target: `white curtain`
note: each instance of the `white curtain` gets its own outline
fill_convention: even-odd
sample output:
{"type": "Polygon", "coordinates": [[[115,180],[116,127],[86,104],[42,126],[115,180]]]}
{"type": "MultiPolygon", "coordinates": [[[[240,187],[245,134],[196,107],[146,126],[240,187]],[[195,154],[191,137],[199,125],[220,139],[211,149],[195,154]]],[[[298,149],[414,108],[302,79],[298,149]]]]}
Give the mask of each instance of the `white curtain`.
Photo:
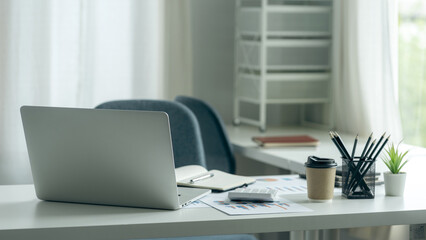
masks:
{"type": "MultiPolygon", "coordinates": [[[[168,72],[174,65],[170,61],[166,64],[164,60],[170,49],[166,49],[166,45],[171,43],[165,39],[165,24],[170,21],[165,12],[167,2],[154,0],[145,1],[131,0],[38,0],[34,1],[20,0],[1,0],[0,5],[0,184],[31,182],[28,159],[19,112],[20,105],[62,106],[91,108],[105,101],[117,99],[142,98],[148,99],[172,98],[171,94],[179,94],[180,92],[171,93],[166,87],[172,85],[168,72]]],[[[177,47],[186,44],[186,38],[173,37],[177,47]]],[[[189,62],[181,71],[186,72],[190,68],[190,59],[178,59],[189,62]]],[[[190,78],[185,80],[186,85],[191,83],[190,78]]],[[[188,94],[187,90],[183,88],[182,92],[188,94]]]]}
{"type": "Polygon", "coordinates": [[[335,2],[340,10],[335,23],[335,29],[339,35],[336,37],[339,51],[334,60],[339,67],[335,70],[336,84],[334,89],[335,103],[335,123],[336,129],[366,136],[374,131],[376,137],[385,132],[392,135],[392,139],[398,142],[402,137],[401,124],[398,105],[397,86],[398,71],[397,58],[397,0],[379,0],[375,1],[365,0],[344,0],[335,2]]]}

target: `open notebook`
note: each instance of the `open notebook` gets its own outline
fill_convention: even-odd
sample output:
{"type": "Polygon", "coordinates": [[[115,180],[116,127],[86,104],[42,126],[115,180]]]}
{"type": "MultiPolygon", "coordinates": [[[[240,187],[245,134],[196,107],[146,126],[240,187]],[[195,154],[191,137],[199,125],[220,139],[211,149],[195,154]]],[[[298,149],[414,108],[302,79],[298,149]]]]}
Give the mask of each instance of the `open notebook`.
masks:
{"type": "Polygon", "coordinates": [[[253,183],[256,181],[254,178],[236,175],[227,173],[222,171],[216,170],[207,171],[204,167],[197,165],[188,165],[186,166],[180,167],[175,170],[176,174],[176,180],[178,185],[181,186],[201,188],[205,188],[214,190],[219,191],[225,191],[246,185],[253,183]]]}

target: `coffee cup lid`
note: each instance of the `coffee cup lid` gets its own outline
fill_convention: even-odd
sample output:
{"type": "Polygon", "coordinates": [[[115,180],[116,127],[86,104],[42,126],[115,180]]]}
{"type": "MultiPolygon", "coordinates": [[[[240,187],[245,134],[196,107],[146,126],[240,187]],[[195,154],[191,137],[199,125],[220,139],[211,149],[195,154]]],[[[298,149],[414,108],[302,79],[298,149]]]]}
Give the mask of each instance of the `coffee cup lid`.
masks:
{"type": "Polygon", "coordinates": [[[305,167],[314,168],[332,168],[337,167],[337,164],[334,159],[322,158],[321,158],[314,156],[309,156],[306,163],[305,162],[305,167]]]}

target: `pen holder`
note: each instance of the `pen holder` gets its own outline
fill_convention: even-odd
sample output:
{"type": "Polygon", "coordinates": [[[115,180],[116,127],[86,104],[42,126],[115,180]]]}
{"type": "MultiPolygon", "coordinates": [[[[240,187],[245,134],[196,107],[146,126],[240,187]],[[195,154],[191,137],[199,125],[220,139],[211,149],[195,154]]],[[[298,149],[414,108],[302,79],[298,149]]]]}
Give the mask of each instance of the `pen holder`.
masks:
{"type": "Polygon", "coordinates": [[[343,179],[342,194],[343,196],[349,199],[370,199],[374,198],[375,194],[375,171],[376,165],[374,160],[370,159],[360,159],[359,157],[355,157],[353,160],[342,158],[342,181],[343,179]]]}

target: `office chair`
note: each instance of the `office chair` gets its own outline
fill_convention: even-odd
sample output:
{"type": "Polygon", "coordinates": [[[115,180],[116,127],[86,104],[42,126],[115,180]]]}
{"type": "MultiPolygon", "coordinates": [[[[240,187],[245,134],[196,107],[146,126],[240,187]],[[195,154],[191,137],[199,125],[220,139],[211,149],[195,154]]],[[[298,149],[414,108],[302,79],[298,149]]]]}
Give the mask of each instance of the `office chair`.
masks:
{"type": "Polygon", "coordinates": [[[207,167],[209,170],[216,169],[231,173],[235,173],[236,169],[235,159],[233,154],[232,147],[226,133],[222,120],[213,108],[203,101],[195,98],[183,96],[176,96],[175,101],[183,104],[191,110],[195,115],[198,121],[200,127],[203,145],[205,153],[207,167]]]}
{"type": "MultiPolygon", "coordinates": [[[[133,110],[162,111],[166,112],[169,116],[175,162],[175,167],[194,164],[200,165],[206,167],[203,145],[197,119],[189,109],[180,103],[176,102],[161,100],[118,100],[103,103],[97,106],[96,109],[110,109],[133,110]]],[[[164,238],[168,240],[193,240],[197,239],[202,240],[257,240],[253,235],[243,234],[234,234],[232,235],[223,235],[201,236],[192,237],[164,238]]]]}
{"type": "Polygon", "coordinates": [[[169,115],[170,127],[171,131],[173,148],[175,163],[175,167],[179,167],[187,165],[200,165],[206,167],[204,152],[199,129],[198,123],[195,117],[189,109],[182,105],[171,101],[157,100],[120,100],[114,101],[106,102],[96,106],[96,109],[110,109],[133,110],[158,111],[164,111],[169,115]]]}

